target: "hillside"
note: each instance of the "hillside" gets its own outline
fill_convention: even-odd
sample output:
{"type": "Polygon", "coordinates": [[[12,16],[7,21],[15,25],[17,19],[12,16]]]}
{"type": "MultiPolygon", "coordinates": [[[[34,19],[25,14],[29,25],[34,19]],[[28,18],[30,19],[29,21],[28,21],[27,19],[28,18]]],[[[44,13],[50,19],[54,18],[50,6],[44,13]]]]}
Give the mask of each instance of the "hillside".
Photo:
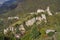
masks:
{"type": "MultiPolygon", "coordinates": [[[[23,0],[23,2],[22,2],[19,0],[18,0],[18,4],[17,5],[14,9],[10,7],[12,7],[13,6],[14,8],[14,5],[7,7],[12,9],[13,10],[8,10],[8,11],[3,13],[3,14],[0,15],[0,39],[3,40],[60,40],[60,8],[58,7],[60,7],[59,3],[60,5],[60,0],[23,0]]],[[[3,8],[5,11],[4,7],[3,8]]]]}
{"type": "MultiPolygon", "coordinates": [[[[31,12],[35,11],[40,8],[41,9],[46,9],[47,6],[50,6],[50,8],[53,14],[56,12],[59,12],[60,10],[59,6],[60,7],[59,3],[60,4],[60,2],[59,2],[60,0],[25,0],[26,1],[22,0],[24,1],[19,3],[18,1],[19,4],[18,4],[17,8],[7,12],[7,13],[4,14],[7,16],[12,14],[13,15],[25,13],[31,12]]],[[[3,14],[3,16],[4,16],[4,15],[3,14]]]]}

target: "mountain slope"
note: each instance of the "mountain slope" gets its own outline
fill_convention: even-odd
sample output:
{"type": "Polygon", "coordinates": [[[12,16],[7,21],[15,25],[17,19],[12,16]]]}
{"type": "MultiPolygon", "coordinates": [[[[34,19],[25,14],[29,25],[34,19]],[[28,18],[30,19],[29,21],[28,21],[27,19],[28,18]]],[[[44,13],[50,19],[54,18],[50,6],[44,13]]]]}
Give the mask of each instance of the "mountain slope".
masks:
{"type": "Polygon", "coordinates": [[[7,1],[2,4],[1,3],[0,9],[0,13],[4,13],[16,8],[19,2],[22,2],[24,0],[10,0],[8,1],[7,1]]]}

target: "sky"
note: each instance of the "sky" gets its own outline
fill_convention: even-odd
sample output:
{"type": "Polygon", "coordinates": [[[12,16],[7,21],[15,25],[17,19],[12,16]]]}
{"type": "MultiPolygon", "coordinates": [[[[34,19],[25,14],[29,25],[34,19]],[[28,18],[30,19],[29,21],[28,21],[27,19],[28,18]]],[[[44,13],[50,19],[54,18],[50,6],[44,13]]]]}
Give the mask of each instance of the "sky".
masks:
{"type": "Polygon", "coordinates": [[[0,4],[2,4],[6,1],[9,1],[7,0],[0,0],[0,4]]]}

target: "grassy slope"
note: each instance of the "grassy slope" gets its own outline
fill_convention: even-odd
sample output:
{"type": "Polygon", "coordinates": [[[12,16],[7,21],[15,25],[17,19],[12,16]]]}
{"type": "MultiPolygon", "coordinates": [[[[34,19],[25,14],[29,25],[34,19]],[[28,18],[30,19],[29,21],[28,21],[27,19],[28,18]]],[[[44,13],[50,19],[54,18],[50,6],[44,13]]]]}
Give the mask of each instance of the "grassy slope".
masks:
{"type": "MultiPolygon", "coordinates": [[[[38,8],[43,8],[43,9],[46,9],[47,6],[50,6],[52,11],[59,11],[59,7],[60,7],[60,5],[58,5],[60,3],[59,0],[54,0],[52,1],[52,0],[27,0],[21,4],[21,5],[19,4],[18,7],[15,9],[6,13],[6,14],[3,14],[4,18],[9,16],[15,16],[18,15],[21,18],[20,21],[13,23],[12,25],[14,25],[18,23],[19,24],[22,23],[24,20],[29,20],[27,19],[29,16],[25,18],[23,16],[25,15],[28,15],[25,13],[32,12],[32,11],[36,11],[38,8]],[[20,10],[22,10],[20,11],[20,10]],[[22,19],[24,19],[22,20],[22,19]]],[[[44,28],[45,30],[49,28],[51,28],[51,29],[56,29],[58,31],[58,33],[57,33],[58,35],[57,35],[57,40],[60,40],[60,35],[59,32],[60,32],[60,25],[59,25],[60,24],[60,18],[59,18],[60,17],[60,14],[54,16],[49,16],[49,17],[47,17],[49,22],[48,22],[48,26],[45,25],[43,26],[43,29],[41,29],[42,31],[44,28]],[[57,25],[55,26],[55,24],[57,25]],[[46,27],[45,26],[46,26],[46,27]]],[[[42,36],[42,38],[44,37],[42,36]]],[[[42,35],[44,35],[42,34],[42,35]]],[[[11,25],[10,25],[11,26],[11,25]]]]}
{"type": "MultiPolygon", "coordinates": [[[[38,29],[42,33],[42,35],[40,35],[40,37],[34,40],[47,40],[45,39],[46,37],[45,36],[46,36],[45,32],[47,29],[55,29],[57,31],[56,38],[57,40],[60,40],[60,25],[59,24],[60,24],[60,21],[59,21],[60,20],[59,17],[60,17],[60,14],[54,15],[53,16],[49,16],[47,18],[48,19],[48,23],[47,24],[44,24],[39,26],[37,25],[38,29]]],[[[26,33],[27,35],[24,35],[30,37],[31,36],[30,34],[28,35],[28,33],[30,33],[30,31],[28,33],[26,33]],[[30,36],[29,35],[30,35],[30,36]]],[[[24,37],[24,38],[29,39],[27,37],[24,37]]],[[[33,30],[33,29],[30,29],[33,30]]],[[[21,39],[24,40],[24,39],[21,39]]],[[[36,26],[36,25],[35,25],[36,26]]],[[[33,27],[33,26],[32,26],[33,27]]],[[[32,32],[31,32],[32,33],[32,32]]],[[[32,39],[31,39],[32,40],[32,39]]]]}

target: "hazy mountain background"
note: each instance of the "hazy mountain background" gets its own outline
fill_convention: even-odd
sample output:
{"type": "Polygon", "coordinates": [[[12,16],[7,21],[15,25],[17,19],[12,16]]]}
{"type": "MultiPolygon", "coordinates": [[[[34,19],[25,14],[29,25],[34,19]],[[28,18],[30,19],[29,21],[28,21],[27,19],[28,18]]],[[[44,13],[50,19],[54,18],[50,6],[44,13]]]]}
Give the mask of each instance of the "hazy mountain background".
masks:
{"type": "MultiPolygon", "coordinates": [[[[60,11],[60,7],[59,3],[60,5],[60,0],[9,0],[11,1],[7,1],[3,3],[2,7],[0,7],[0,13],[4,13],[3,17],[4,16],[7,16],[12,15],[10,16],[14,15],[12,16],[20,14],[25,13],[33,12],[40,8],[40,9],[44,9],[44,11],[47,7],[48,6],[49,6],[51,11],[53,12],[51,13],[59,12],[60,11]]],[[[2,15],[1,14],[1,16],[2,16],[2,15]]]]}

